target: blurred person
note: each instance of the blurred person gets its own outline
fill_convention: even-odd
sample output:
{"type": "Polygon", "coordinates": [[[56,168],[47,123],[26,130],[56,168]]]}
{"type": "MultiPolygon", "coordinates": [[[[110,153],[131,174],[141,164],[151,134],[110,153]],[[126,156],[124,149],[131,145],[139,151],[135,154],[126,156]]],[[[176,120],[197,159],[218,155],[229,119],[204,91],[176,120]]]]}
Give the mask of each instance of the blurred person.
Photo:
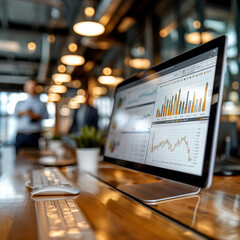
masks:
{"type": "Polygon", "coordinates": [[[98,126],[98,115],[97,111],[94,107],[90,106],[89,101],[90,96],[88,92],[89,91],[85,91],[86,102],[83,104],[81,104],[80,108],[74,110],[73,119],[72,125],[71,126],[69,130],[69,133],[75,133],[79,132],[80,129],[87,125],[88,126],[94,126],[97,130],[98,126]]]}
{"type": "Polygon", "coordinates": [[[27,100],[18,102],[15,109],[15,114],[18,118],[18,130],[15,143],[16,153],[22,148],[34,148],[39,149],[39,141],[42,129],[41,128],[41,120],[48,118],[47,110],[45,104],[40,101],[38,96],[35,91],[37,84],[36,80],[30,79],[24,85],[24,91],[29,94],[27,100]]]}

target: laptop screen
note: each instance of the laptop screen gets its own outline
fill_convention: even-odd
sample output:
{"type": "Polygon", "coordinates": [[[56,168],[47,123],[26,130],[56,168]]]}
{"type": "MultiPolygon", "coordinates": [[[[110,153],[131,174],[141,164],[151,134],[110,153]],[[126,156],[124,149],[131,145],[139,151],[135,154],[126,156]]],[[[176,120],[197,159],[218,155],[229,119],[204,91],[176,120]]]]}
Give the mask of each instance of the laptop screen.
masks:
{"type": "Polygon", "coordinates": [[[157,72],[153,70],[150,75],[143,76],[136,81],[126,84],[117,88],[115,96],[115,102],[108,134],[105,150],[105,156],[130,162],[138,163],[146,165],[190,174],[198,176],[202,175],[207,137],[211,103],[215,101],[212,97],[218,51],[218,47],[211,50],[167,68],[157,72]]]}

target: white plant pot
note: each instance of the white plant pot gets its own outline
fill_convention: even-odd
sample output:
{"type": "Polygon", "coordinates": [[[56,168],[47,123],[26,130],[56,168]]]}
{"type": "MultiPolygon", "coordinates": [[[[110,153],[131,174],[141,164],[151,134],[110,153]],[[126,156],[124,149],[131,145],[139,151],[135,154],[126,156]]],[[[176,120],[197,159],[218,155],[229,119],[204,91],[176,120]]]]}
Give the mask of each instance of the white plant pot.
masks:
{"type": "Polygon", "coordinates": [[[64,156],[65,150],[64,148],[61,140],[50,140],[49,142],[48,149],[53,152],[56,156],[58,160],[62,160],[64,156]]]}
{"type": "Polygon", "coordinates": [[[60,140],[49,140],[48,145],[48,149],[51,151],[55,152],[60,148],[62,148],[62,141],[60,140]]]}
{"type": "Polygon", "coordinates": [[[77,159],[78,169],[81,171],[89,172],[95,174],[97,173],[98,165],[99,162],[100,148],[77,148],[76,151],[76,155],[77,159]]]}

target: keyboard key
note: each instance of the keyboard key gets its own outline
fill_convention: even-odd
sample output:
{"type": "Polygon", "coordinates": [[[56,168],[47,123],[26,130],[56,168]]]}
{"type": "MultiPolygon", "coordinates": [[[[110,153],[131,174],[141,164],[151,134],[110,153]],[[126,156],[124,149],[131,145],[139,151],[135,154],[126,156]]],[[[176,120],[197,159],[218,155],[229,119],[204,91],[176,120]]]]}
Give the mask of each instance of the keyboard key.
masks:
{"type": "Polygon", "coordinates": [[[61,199],[62,200],[44,201],[37,201],[35,205],[36,209],[37,217],[38,228],[39,232],[40,240],[44,239],[76,239],[93,240],[95,239],[95,235],[90,225],[73,199],[69,199],[65,200],[61,199]]]}

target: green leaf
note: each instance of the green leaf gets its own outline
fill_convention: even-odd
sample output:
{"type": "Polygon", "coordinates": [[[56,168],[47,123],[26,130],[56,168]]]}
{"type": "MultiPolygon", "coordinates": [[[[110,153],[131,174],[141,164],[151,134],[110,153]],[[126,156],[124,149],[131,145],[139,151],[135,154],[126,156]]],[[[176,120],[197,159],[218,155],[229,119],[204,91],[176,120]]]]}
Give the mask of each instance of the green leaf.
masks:
{"type": "Polygon", "coordinates": [[[96,128],[94,127],[85,126],[82,130],[81,128],[78,134],[71,134],[70,137],[75,141],[78,148],[88,148],[103,147],[105,143],[106,137],[104,133],[98,129],[94,129],[96,128]]]}

